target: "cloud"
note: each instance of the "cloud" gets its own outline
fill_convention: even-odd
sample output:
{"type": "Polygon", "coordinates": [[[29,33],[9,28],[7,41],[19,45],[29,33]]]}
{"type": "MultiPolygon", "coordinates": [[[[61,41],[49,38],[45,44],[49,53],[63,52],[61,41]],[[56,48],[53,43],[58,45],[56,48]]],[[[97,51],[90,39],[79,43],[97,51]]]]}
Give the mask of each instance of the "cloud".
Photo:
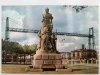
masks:
{"type": "Polygon", "coordinates": [[[60,43],[60,47],[57,47],[58,52],[59,51],[63,51],[67,52],[68,51],[73,50],[73,48],[75,45],[76,44],[72,42],[70,43],[60,43]],[[72,48],[71,49],[71,47],[72,47],[72,48]]]}
{"type": "Polygon", "coordinates": [[[23,28],[24,26],[23,19],[24,21],[24,16],[20,16],[20,19],[17,21],[21,24],[17,26],[21,26],[17,28],[23,28]]]}
{"type": "Polygon", "coordinates": [[[68,17],[68,15],[71,16],[72,16],[74,12],[73,11],[71,8],[66,8],[65,12],[67,15],[68,17]]]}
{"type": "Polygon", "coordinates": [[[61,37],[63,36],[58,36],[57,45],[57,49],[63,51],[69,51],[75,49],[80,49],[82,44],[84,44],[87,49],[88,47],[88,38],[79,37],[73,36],[65,36],[61,37]]]}
{"type": "MultiPolygon", "coordinates": [[[[41,19],[42,21],[42,15],[44,11],[44,10],[46,7],[50,8],[50,14],[51,12],[54,18],[53,20],[54,30],[52,31],[56,31],[56,29],[60,32],[64,32],[75,33],[88,34],[89,32],[88,28],[93,27],[94,27],[95,32],[96,36],[95,39],[96,37],[96,45],[98,45],[98,16],[97,18],[98,14],[98,7],[92,6],[89,7],[84,9],[85,10],[81,10],[79,13],[75,13],[77,12],[73,11],[73,9],[68,7],[69,8],[67,8],[60,6],[14,6],[16,7],[9,6],[5,6],[5,8],[3,8],[2,17],[3,15],[3,22],[2,29],[3,33],[2,31],[3,38],[5,34],[4,30],[5,26],[5,18],[8,17],[9,17],[19,22],[19,24],[14,23],[10,22],[10,26],[13,27],[22,28],[37,29],[39,30],[42,25],[41,19]]],[[[71,36],[67,36],[63,35],[65,36],[58,36],[57,45],[58,50],[64,51],[68,50],[72,50],[77,48],[81,48],[81,44],[85,44],[87,48],[88,40],[88,38],[75,37],[71,36]]],[[[37,34],[35,35],[36,34],[21,33],[15,32],[11,32],[10,35],[10,39],[14,41],[18,41],[21,44],[27,44],[25,43],[29,44],[38,43],[38,42],[37,38],[38,40],[37,34]]]]}
{"type": "Polygon", "coordinates": [[[98,52],[99,50],[99,46],[95,46],[95,48],[98,52]]]}
{"type": "Polygon", "coordinates": [[[73,39],[78,40],[81,38],[79,37],[74,36],[73,39]]]}
{"type": "Polygon", "coordinates": [[[7,17],[11,18],[8,20],[12,20],[8,22],[12,23],[8,25],[11,27],[23,27],[23,22],[24,16],[20,14],[15,10],[14,10],[6,9],[8,10],[5,10],[1,13],[3,14],[3,18],[5,21],[7,17]]]}
{"type": "Polygon", "coordinates": [[[18,42],[23,45],[26,44],[30,45],[34,44],[38,44],[38,41],[36,37],[35,37],[30,38],[32,37],[28,38],[27,39],[22,41],[23,42],[18,42]]]}
{"type": "MultiPolygon", "coordinates": [[[[3,27],[4,29],[2,31],[3,35],[4,33],[3,38],[5,34],[4,35],[5,31],[5,29],[6,25],[5,27],[6,23],[6,19],[8,16],[10,21],[11,20],[10,22],[9,20],[9,27],[16,28],[23,28],[23,22],[24,16],[19,14],[17,11],[13,10],[10,10],[8,9],[2,12],[3,16],[3,21],[4,19],[3,23],[3,27]],[[15,24],[14,22],[15,20],[15,24]],[[17,22],[18,22],[18,23],[17,24],[17,22]]],[[[25,35],[23,34],[21,34],[17,32],[9,32],[10,36],[15,39],[17,39],[25,35]]]]}
{"type": "Polygon", "coordinates": [[[70,45],[74,45],[73,41],[72,43],[64,43],[65,48],[66,47],[69,47],[70,45]]]}

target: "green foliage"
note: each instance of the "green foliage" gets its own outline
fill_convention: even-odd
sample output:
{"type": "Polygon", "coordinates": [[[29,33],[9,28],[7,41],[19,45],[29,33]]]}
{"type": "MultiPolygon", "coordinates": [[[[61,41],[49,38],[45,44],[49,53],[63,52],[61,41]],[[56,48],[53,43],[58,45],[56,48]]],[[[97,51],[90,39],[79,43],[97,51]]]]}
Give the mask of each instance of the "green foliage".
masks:
{"type": "Polygon", "coordinates": [[[28,54],[33,53],[35,53],[37,46],[38,45],[34,44],[32,45],[24,45],[23,48],[24,52],[28,54]]]}
{"type": "Polygon", "coordinates": [[[13,42],[2,40],[2,51],[7,53],[10,54],[15,54],[21,51],[22,50],[23,50],[20,44],[16,42],[13,42]]]}
{"type": "Polygon", "coordinates": [[[4,52],[8,54],[24,54],[22,53],[30,54],[35,53],[37,46],[36,44],[30,45],[25,45],[23,46],[16,42],[6,41],[7,40],[2,40],[2,52],[4,52]]]}

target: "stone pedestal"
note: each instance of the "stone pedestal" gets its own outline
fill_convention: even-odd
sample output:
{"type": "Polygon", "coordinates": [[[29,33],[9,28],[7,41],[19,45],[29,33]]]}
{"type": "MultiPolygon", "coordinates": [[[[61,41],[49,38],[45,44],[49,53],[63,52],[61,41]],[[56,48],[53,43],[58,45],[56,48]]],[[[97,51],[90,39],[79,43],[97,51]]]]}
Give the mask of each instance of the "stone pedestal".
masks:
{"type": "Polygon", "coordinates": [[[59,69],[63,69],[62,60],[62,55],[61,54],[53,53],[45,53],[43,54],[35,54],[33,58],[34,58],[32,64],[34,69],[42,69],[43,70],[45,68],[49,69],[50,68],[55,68],[56,70],[59,69]]]}
{"type": "Polygon", "coordinates": [[[59,70],[59,69],[63,69],[62,61],[62,57],[57,50],[56,45],[57,41],[57,37],[55,33],[53,31],[52,33],[53,27],[53,22],[52,24],[53,17],[51,13],[49,13],[49,9],[48,8],[45,10],[45,14],[43,14],[42,26],[39,32],[38,31],[39,43],[38,44],[36,53],[33,58],[34,58],[32,62],[33,68],[33,69],[37,70],[35,69],[40,70],[44,70],[49,69],[47,70],[52,69],[50,70],[54,69],[59,70]]]}

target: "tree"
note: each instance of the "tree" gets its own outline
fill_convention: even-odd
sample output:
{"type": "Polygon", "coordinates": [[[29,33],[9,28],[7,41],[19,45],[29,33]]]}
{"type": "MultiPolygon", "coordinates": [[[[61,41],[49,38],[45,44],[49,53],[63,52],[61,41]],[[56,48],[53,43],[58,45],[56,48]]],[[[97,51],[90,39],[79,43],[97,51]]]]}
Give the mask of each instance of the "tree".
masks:
{"type": "Polygon", "coordinates": [[[8,41],[4,40],[2,40],[2,51],[7,53],[10,54],[15,54],[20,52],[23,51],[22,47],[19,43],[15,42],[8,41]]]}
{"type": "Polygon", "coordinates": [[[23,48],[24,52],[28,54],[31,54],[36,52],[37,46],[36,44],[31,44],[33,45],[24,45],[23,48]]]}
{"type": "Polygon", "coordinates": [[[8,54],[23,54],[25,52],[27,54],[31,53],[35,53],[35,52],[37,48],[37,44],[28,45],[26,44],[23,46],[18,43],[19,42],[14,42],[10,41],[2,40],[2,51],[7,53],[8,54]]]}

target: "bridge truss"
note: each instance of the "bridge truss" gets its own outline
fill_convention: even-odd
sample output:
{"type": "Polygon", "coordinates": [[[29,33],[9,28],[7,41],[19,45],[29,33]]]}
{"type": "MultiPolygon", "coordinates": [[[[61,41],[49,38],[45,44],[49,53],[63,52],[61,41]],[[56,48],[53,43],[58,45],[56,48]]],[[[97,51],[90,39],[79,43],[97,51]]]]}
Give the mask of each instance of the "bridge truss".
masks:
{"type": "MultiPolygon", "coordinates": [[[[93,27],[91,28],[89,28],[89,34],[85,34],[73,33],[60,32],[56,32],[55,31],[56,35],[60,35],[73,36],[83,37],[87,37],[88,39],[89,50],[90,49],[94,49],[95,43],[94,36],[95,38],[94,34],[94,30],[93,27]]],[[[9,25],[9,17],[7,17],[6,20],[6,25],[5,36],[5,40],[9,40],[9,32],[17,32],[30,33],[38,33],[40,31],[38,30],[29,29],[15,28],[10,28],[9,25]]]]}

